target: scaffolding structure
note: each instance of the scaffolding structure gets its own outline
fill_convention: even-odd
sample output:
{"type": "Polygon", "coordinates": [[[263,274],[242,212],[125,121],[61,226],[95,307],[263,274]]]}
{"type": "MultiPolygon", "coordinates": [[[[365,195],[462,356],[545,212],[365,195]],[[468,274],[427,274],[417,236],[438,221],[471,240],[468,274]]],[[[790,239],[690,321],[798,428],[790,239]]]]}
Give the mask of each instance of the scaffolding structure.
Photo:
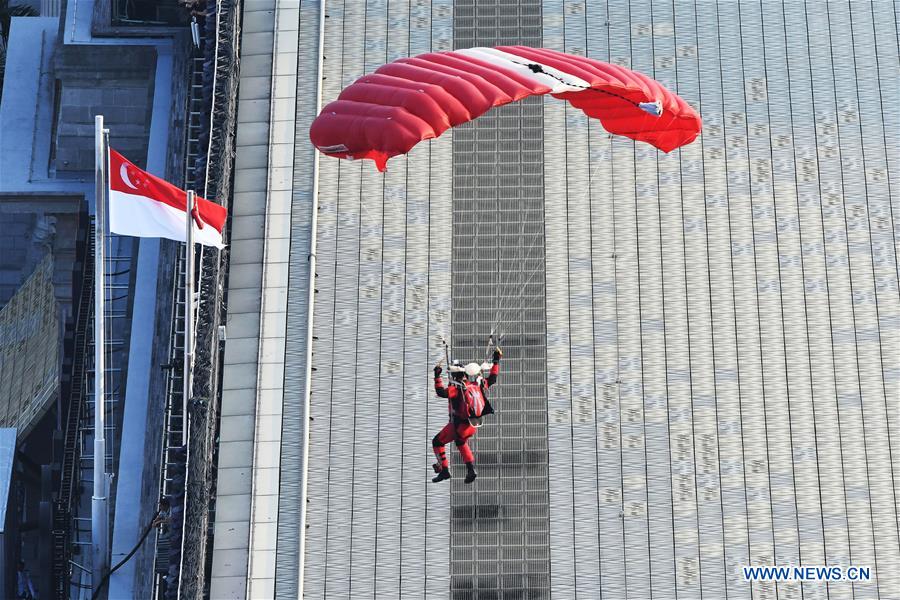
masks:
{"type": "MultiPolygon", "coordinates": [[[[54,572],[58,578],[56,585],[68,588],[68,598],[83,600],[90,599],[91,581],[91,491],[93,483],[95,387],[94,382],[94,315],[92,301],[82,335],[86,342],[81,353],[81,391],[70,396],[75,405],[70,405],[68,421],[77,423],[74,440],[66,434],[64,465],[70,464],[68,473],[64,468],[61,489],[68,489],[69,499],[60,496],[61,508],[68,509],[56,519],[61,526],[64,520],[68,521],[68,562],[61,565],[64,552],[61,548],[58,554],[60,563],[55,563],[54,572]]],[[[120,442],[117,434],[121,421],[127,372],[125,356],[130,325],[131,308],[129,298],[133,285],[132,277],[133,242],[131,238],[107,236],[106,271],[106,353],[105,430],[106,440],[105,463],[107,473],[118,473],[118,453],[120,442]]],[[[115,507],[115,487],[110,486],[109,505],[115,507]]]]}
{"type": "MultiPolygon", "coordinates": [[[[206,586],[204,573],[210,568],[210,558],[206,554],[214,507],[214,492],[210,482],[213,469],[218,402],[219,326],[224,319],[223,300],[226,252],[200,246],[194,250],[194,278],[196,289],[192,305],[194,328],[192,350],[195,356],[189,397],[185,397],[183,360],[185,349],[185,270],[187,262],[183,246],[179,248],[173,283],[171,337],[166,388],[166,429],[161,450],[160,499],[169,510],[167,527],[157,535],[154,590],[154,598],[196,597],[206,586]]],[[[234,116],[236,108],[236,78],[233,73],[236,51],[239,11],[229,0],[210,1],[198,50],[190,60],[190,83],[187,104],[184,187],[206,199],[226,204],[230,193],[234,116]]]]}

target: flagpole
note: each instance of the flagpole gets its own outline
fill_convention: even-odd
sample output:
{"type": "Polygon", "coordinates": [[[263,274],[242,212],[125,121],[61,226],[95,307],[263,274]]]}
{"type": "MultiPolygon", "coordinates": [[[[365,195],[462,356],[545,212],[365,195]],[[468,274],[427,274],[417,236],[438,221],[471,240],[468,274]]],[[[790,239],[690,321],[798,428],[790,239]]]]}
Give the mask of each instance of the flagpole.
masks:
{"type": "Polygon", "coordinates": [[[185,291],[184,348],[183,395],[183,428],[182,439],[187,446],[189,429],[188,417],[189,401],[192,393],[193,329],[194,264],[193,223],[193,213],[195,200],[194,191],[188,189],[186,206],[185,259],[185,274],[184,287],[185,291]]]}
{"type": "Polygon", "coordinates": [[[105,434],[105,264],[106,214],[108,152],[104,139],[103,115],[96,115],[95,120],[95,245],[94,268],[95,285],[94,328],[94,441],[92,515],[92,586],[95,591],[99,589],[108,568],[108,527],[107,478],[105,470],[105,457],[106,453],[105,434]]]}
{"type": "MultiPolygon", "coordinates": [[[[184,339],[182,407],[182,443],[185,449],[184,510],[183,515],[187,516],[189,470],[190,466],[189,432],[189,405],[192,392],[193,345],[194,254],[193,227],[193,213],[195,202],[195,192],[187,189],[186,194],[185,229],[184,292],[184,339]]],[[[182,523],[181,540],[181,561],[179,568],[183,565],[184,558],[186,521],[182,523]]],[[[179,576],[177,586],[177,596],[181,597],[182,583],[185,577],[179,576]]]]}

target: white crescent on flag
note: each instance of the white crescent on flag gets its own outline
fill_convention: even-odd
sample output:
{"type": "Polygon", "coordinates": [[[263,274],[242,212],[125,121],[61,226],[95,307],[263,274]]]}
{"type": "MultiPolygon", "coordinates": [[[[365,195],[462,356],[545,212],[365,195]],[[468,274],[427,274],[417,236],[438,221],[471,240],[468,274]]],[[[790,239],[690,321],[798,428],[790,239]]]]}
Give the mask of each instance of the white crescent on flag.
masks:
{"type": "MultiPolygon", "coordinates": [[[[186,237],[185,223],[187,199],[186,192],[163,180],[140,169],[117,152],[110,148],[109,191],[109,228],[112,233],[140,237],[160,237],[184,242],[186,237]]],[[[226,209],[220,205],[195,196],[195,208],[193,212],[194,229],[193,236],[194,241],[201,244],[223,248],[222,234],[227,214],[226,209]]]]}
{"type": "Polygon", "coordinates": [[[127,170],[128,164],[123,162],[120,169],[120,175],[127,186],[133,189],[137,190],[137,187],[132,184],[128,176],[127,170]]]}

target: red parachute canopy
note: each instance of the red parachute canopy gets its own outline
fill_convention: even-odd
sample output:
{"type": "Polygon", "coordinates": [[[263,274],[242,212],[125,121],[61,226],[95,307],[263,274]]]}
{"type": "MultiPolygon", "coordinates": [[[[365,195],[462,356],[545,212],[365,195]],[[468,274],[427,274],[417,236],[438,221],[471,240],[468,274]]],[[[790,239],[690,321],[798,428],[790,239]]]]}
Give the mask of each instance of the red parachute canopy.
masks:
{"type": "Polygon", "coordinates": [[[608,132],[648,143],[667,152],[694,141],[701,129],[701,118],[685,101],[651,78],[629,69],[587,58],[545,49],[536,49],[523,46],[502,46],[494,48],[475,48],[428,54],[398,60],[380,67],[372,74],[364,76],[342,91],[337,100],[327,105],[311,125],[310,138],[318,150],[330,156],[352,159],[374,159],[379,170],[384,171],[388,158],[409,152],[419,142],[437,137],[450,128],[475,119],[490,109],[533,95],[549,94],[568,101],[590,117],[597,118],[608,132]]]}

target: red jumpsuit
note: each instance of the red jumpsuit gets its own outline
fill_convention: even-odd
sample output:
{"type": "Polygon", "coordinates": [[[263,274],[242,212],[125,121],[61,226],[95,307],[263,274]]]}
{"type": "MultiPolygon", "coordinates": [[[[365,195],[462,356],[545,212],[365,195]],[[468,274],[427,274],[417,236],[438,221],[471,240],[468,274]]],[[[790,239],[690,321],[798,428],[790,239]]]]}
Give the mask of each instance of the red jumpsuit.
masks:
{"type": "MultiPolygon", "coordinates": [[[[469,423],[467,410],[459,384],[451,381],[450,387],[445,387],[442,377],[438,376],[434,378],[435,392],[439,397],[448,398],[449,421],[432,440],[433,449],[439,465],[443,469],[449,467],[449,462],[446,456],[445,445],[452,440],[456,445],[465,464],[474,463],[474,456],[466,441],[476,433],[476,428],[469,423]]],[[[495,383],[499,372],[499,363],[495,361],[487,378],[481,380],[482,392],[487,400],[486,390],[495,383]]],[[[494,411],[486,404],[486,415],[494,411]]]]}

